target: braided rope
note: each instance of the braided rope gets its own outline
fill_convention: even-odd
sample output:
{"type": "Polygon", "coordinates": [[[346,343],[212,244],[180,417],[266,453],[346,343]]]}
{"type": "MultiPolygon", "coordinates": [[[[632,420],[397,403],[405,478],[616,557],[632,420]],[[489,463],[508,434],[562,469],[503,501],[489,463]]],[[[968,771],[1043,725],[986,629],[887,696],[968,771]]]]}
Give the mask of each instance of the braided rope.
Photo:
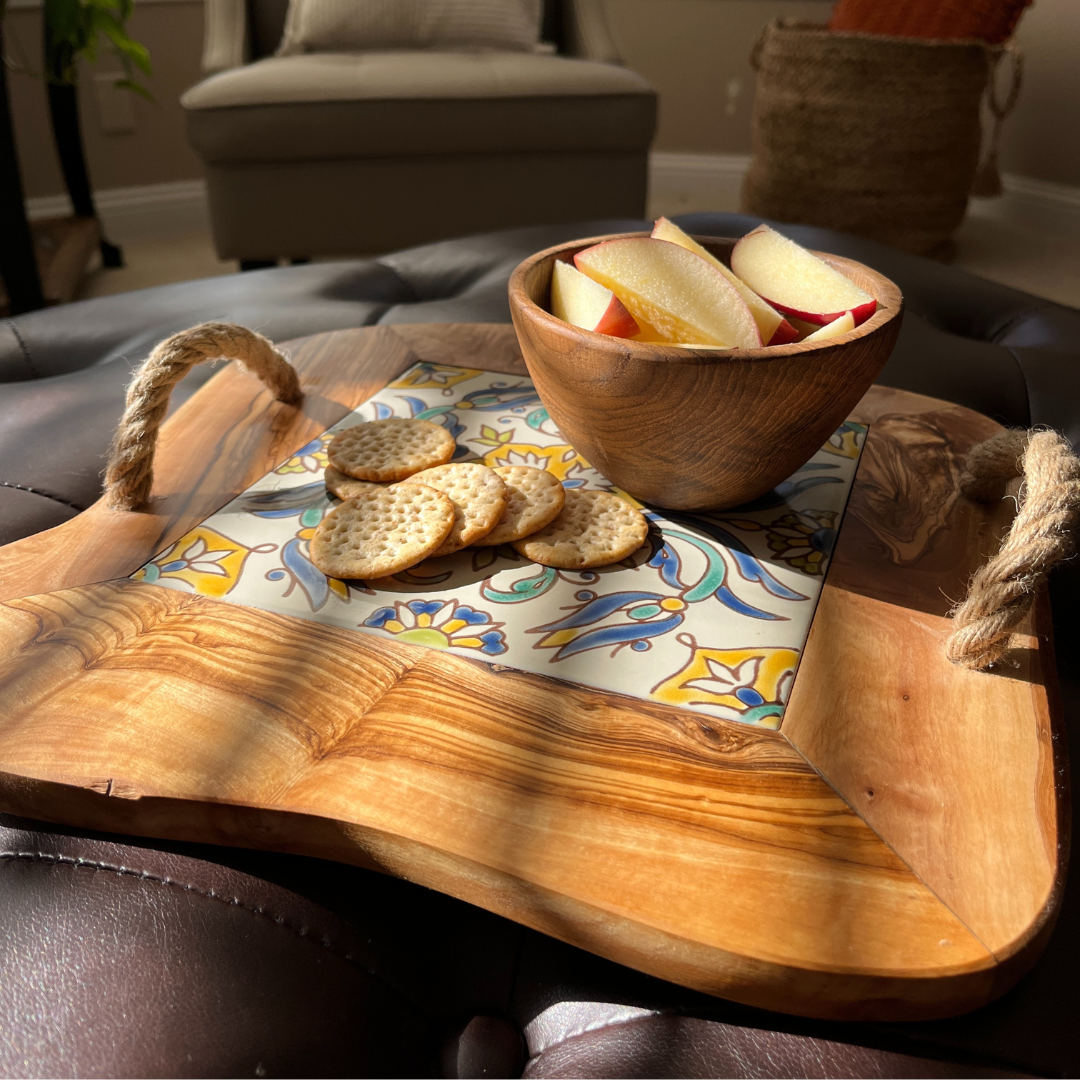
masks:
{"type": "Polygon", "coordinates": [[[1035,593],[1053,566],[1072,555],[1074,531],[1080,511],[1080,461],[1065,438],[1053,431],[1020,432],[1007,430],[976,446],[969,452],[960,484],[965,495],[983,501],[1000,495],[1003,481],[1022,474],[1024,478],[1017,515],[999,551],[973,575],[967,598],[952,611],[953,629],[945,645],[946,657],[955,664],[976,670],[984,670],[1003,658],[1013,630],[1030,610],[1035,593]]]}
{"type": "Polygon", "coordinates": [[[105,475],[105,504],[112,510],[140,510],[149,501],[153,478],[153,464],[158,432],[166,414],[172,389],[195,364],[220,358],[233,359],[261,379],[277,400],[290,404],[298,402],[302,396],[297,374],[287,360],[264,336],[238,325],[226,323],[205,323],[176,334],[159,343],[136,373],[128,388],[125,411],[114,438],[105,475]]]}

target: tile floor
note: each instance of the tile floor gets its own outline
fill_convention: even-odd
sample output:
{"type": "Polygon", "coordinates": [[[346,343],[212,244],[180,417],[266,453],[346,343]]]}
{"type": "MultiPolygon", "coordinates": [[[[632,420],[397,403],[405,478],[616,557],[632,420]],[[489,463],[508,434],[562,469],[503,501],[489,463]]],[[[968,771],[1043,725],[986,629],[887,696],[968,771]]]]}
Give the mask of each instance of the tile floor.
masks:
{"type": "MultiPolygon", "coordinates": [[[[975,203],[957,235],[957,254],[952,264],[979,276],[1062,303],[1080,308],[1080,231],[1072,224],[1056,233],[1025,227],[1022,222],[1001,220],[995,214],[993,203],[975,203]]],[[[235,260],[218,260],[207,228],[163,239],[134,239],[123,243],[126,265],[116,270],[91,269],[79,294],[82,299],[180,281],[223,275],[239,271],[235,260]]],[[[650,207],[650,216],[708,209],[730,209],[715,202],[709,206],[686,205],[664,206],[658,202],[650,207]]]]}

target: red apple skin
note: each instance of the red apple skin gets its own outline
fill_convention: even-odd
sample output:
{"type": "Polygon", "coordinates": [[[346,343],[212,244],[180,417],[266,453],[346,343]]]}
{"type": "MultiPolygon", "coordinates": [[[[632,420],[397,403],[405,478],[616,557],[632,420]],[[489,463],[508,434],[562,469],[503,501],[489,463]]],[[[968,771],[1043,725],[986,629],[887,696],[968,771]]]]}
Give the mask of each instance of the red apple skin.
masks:
{"type": "Polygon", "coordinates": [[[599,322],[594,328],[594,332],[616,337],[629,338],[640,332],[639,325],[617,296],[613,295],[609,304],[599,322]]]}
{"type": "MultiPolygon", "coordinates": [[[[781,312],[817,326],[824,326],[842,316],[846,310],[850,310],[857,327],[868,319],[875,313],[877,307],[877,299],[872,299],[868,302],[853,308],[830,313],[814,313],[806,312],[784,305],[769,297],[764,297],[768,303],[781,312]]],[[[770,344],[777,343],[770,340],[770,344]]]]}
{"type": "Polygon", "coordinates": [[[782,345],[794,342],[799,339],[799,332],[786,319],[782,319],[767,344],[770,346],[782,345]]]}

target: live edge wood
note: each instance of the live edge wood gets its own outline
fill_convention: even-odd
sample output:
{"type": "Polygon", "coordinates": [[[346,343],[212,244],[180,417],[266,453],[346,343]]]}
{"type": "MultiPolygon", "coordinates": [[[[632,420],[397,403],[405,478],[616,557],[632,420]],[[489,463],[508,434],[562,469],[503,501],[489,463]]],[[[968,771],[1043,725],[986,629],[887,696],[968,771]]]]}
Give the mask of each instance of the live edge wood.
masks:
{"type": "MultiPolygon", "coordinates": [[[[580,453],[619,487],[650,505],[683,510],[723,509],[743,504],[770,491],[804,464],[841,424],[878,375],[890,355],[900,328],[904,300],[897,286],[882,275],[854,261],[823,253],[815,253],[878,300],[877,310],[867,321],[848,333],[821,343],[805,342],[749,349],[687,349],[596,334],[551,316],[549,298],[553,264],[608,236],[559,245],[528,258],[516,269],[509,282],[510,310],[529,372],[554,422],[580,453]]],[[[729,264],[734,239],[695,237],[720,260],[729,264]]]]}
{"type": "Polygon", "coordinates": [[[60,528],[0,550],[0,803],[6,811],[119,832],[289,850],[369,866],[437,888],[644,971],[754,1005],[815,1016],[890,1019],[942,1016],[974,1008],[1006,990],[1035,960],[1054,921],[1067,857],[1066,790],[1047,607],[1040,603],[1004,674],[954,670],[940,656],[947,605],[1008,524],[1008,501],[988,512],[957,494],[958,463],[969,444],[997,429],[990,420],[946,403],[876,387],[866,394],[855,417],[873,423],[852,498],[781,732],[768,732],[342,630],[122,579],[144,561],[418,358],[521,373],[512,331],[506,327],[391,327],[326,334],[291,346],[308,395],[298,411],[271,404],[255,382],[225,370],[166,424],[158,456],[158,496],[147,515],[110,514],[96,507],[60,528]]]}

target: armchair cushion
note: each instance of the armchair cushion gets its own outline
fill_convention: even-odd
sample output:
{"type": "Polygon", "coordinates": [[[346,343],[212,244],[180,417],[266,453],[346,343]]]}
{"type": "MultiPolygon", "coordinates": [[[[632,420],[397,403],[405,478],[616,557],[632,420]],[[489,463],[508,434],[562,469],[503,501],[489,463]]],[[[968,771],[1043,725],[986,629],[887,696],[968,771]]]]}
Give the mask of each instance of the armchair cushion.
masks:
{"type": "Polygon", "coordinates": [[[189,135],[194,148],[208,165],[447,154],[561,151],[645,151],[651,139],[655,122],[656,95],[644,79],[626,68],[554,55],[522,53],[412,51],[408,52],[328,53],[269,58],[215,75],[192,88],[180,99],[188,111],[189,135]]]}
{"type": "Polygon", "coordinates": [[[482,47],[525,51],[538,44],[541,12],[538,0],[291,0],[279,54],[374,49],[482,47]]]}

